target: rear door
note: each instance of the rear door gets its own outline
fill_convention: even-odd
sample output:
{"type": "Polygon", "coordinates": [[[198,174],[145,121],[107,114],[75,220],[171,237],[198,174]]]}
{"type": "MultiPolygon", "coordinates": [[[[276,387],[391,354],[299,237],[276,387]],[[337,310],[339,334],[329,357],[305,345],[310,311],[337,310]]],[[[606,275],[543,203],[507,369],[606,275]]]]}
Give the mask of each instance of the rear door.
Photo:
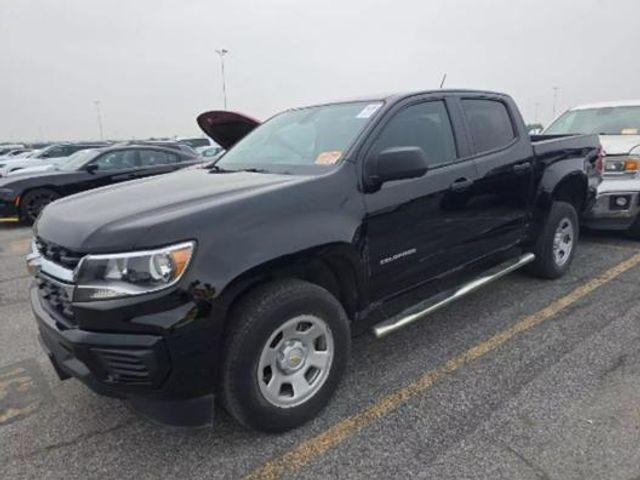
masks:
{"type": "Polygon", "coordinates": [[[487,253],[514,245],[523,238],[532,195],[534,158],[529,136],[522,133],[522,121],[512,102],[501,96],[482,95],[459,98],[459,102],[466,124],[478,177],[473,188],[470,206],[474,212],[474,229],[480,234],[476,240],[478,248],[487,253]]]}
{"type": "Polygon", "coordinates": [[[469,157],[460,115],[447,98],[427,97],[411,99],[397,107],[374,133],[372,141],[365,154],[365,159],[389,147],[421,147],[426,153],[429,163],[429,170],[423,177],[385,183],[379,191],[365,194],[367,214],[366,229],[372,298],[378,300],[410,288],[467,262],[475,255],[470,245],[476,235],[469,221],[468,197],[476,175],[475,165],[469,157]]]}

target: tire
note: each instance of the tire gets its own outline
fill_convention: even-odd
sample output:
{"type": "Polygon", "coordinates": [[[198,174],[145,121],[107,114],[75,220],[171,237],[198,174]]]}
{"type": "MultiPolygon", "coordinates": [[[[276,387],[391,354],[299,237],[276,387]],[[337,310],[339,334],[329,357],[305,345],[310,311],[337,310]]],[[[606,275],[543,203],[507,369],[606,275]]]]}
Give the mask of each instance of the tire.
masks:
{"type": "Polygon", "coordinates": [[[28,192],[22,197],[20,204],[20,214],[22,221],[28,224],[33,224],[45,206],[61,197],[57,192],[50,189],[43,188],[41,189],[35,189],[28,192]]]}
{"type": "Polygon", "coordinates": [[[301,425],[317,416],[330,400],[342,377],[350,354],[350,325],[342,306],[329,292],[319,286],[298,280],[288,279],[263,284],[247,294],[231,312],[230,324],[224,345],[219,388],[222,405],[235,419],[248,428],[271,433],[283,432],[301,425]],[[321,364],[326,361],[325,368],[317,368],[312,363],[321,364]],[[305,330],[306,324],[312,326],[305,330]],[[305,376],[302,384],[301,375],[305,376]]]}
{"type": "Polygon", "coordinates": [[[640,240],[640,217],[637,217],[632,224],[625,233],[625,235],[629,238],[636,240],[640,240]]]}
{"type": "Polygon", "coordinates": [[[574,257],[579,236],[579,227],[578,216],[575,209],[571,204],[564,202],[554,202],[552,205],[544,225],[532,252],[536,255],[535,261],[528,267],[529,272],[542,278],[553,279],[563,276],[568,270],[574,257]]]}

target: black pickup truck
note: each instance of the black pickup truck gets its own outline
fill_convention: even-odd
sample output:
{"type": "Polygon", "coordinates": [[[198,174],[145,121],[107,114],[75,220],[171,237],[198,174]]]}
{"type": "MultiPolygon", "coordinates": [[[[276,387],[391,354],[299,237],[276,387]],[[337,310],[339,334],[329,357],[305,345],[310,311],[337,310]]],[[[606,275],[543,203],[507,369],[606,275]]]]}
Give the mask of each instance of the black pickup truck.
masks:
{"type": "Polygon", "coordinates": [[[310,420],[327,404],[346,368],[352,333],[370,330],[381,337],[522,266],[544,278],[556,278],[567,272],[577,247],[579,216],[594,198],[600,152],[597,136],[573,136],[531,141],[512,98],[491,92],[440,90],[329,104],[285,111],[263,124],[234,112],[207,112],[197,119],[202,129],[229,152],[207,167],[139,180],[65,198],[48,205],[36,223],[33,251],[26,260],[36,279],[30,295],[43,345],[61,378],[77,377],[99,393],[128,399],[137,410],[168,424],[204,425],[212,419],[214,396],[243,425],[265,431],[284,431],[310,420]]]}

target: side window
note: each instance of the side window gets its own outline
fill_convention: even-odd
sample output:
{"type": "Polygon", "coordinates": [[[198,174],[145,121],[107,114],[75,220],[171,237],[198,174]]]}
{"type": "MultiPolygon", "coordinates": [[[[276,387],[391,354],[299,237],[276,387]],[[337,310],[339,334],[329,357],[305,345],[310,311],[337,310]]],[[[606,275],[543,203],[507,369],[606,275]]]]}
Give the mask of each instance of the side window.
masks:
{"type": "Polygon", "coordinates": [[[97,165],[98,171],[122,170],[124,169],[135,168],[135,156],[136,152],[132,150],[124,150],[120,151],[110,152],[99,157],[91,163],[97,165]]]}
{"type": "Polygon", "coordinates": [[[177,163],[178,159],[177,155],[167,152],[155,150],[139,150],[140,166],[145,167],[163,165],[177,163]]]}
{"type": "Polygon", "coordinates": [[[374,145],[373,152],[379,152],[387,148],[412,146],[422,148],[426,154],[429,164],[433,165],[450,162],[457,158],[455,139],[446,107],[443,101],[430,101],[407,107],[396,114],[384,128],[374,145]]]}
{"type": "Polygon", "coordinates": [[[462,104],[470,129],[473,142],[477,153],[485,152],[497,149],[506,146],[515,138],[515,134],[509,113],[504,103],[495,100],[473,99],[463,99],[462,104]]]}

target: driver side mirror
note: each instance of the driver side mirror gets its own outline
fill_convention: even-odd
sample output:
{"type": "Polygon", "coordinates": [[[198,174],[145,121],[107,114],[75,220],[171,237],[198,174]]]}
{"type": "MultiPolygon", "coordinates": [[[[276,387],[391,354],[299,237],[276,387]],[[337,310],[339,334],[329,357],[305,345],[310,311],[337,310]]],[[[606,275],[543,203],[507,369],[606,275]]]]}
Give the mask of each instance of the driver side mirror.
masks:
{"type": "Polygon", "coordinates": [[[390,181],[422,177],[428,171],[428,160],[426,155],[422,148],[418,147],[392,147],[381,151],[376,155],[367,159],[365,168],[367,193],[379,190],[383,183],[390,181]]]}
{"type": "Polygon", "coordinates": [[[94,163],[86,166],[85,169],[88,173],[92,174],[95,173],[98,169],[98,165],[94,163]]]}

